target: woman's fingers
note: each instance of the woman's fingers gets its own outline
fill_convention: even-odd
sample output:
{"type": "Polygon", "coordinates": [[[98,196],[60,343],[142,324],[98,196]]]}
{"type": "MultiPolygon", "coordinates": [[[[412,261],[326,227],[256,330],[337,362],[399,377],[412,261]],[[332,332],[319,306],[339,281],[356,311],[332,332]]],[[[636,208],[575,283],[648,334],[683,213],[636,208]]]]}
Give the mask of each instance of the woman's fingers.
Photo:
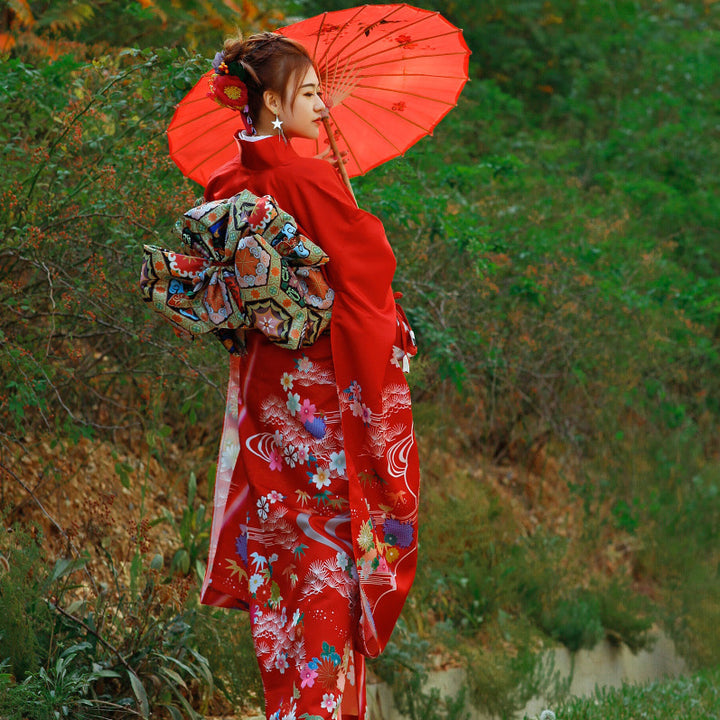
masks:
{"type": "MultiPolygon", "coordinates": [[[[338,166],[338,159],[332,152],[331,148],[328,147],[323,151],[315,156],[316,159],[326,160],[333,165],[338,166]]],[[[341,151],[340,158],[345,165],[348,162],[347,151],[341,151]]]]}

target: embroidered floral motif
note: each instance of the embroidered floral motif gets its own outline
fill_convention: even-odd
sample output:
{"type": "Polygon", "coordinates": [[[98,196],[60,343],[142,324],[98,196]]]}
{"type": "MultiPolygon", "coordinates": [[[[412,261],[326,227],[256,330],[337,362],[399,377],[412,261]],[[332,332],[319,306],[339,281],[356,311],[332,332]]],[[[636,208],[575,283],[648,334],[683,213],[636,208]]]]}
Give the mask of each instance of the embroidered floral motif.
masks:
{"type": "Polygon", "coordinates": [[[321,703],[321,707],[325,708],[330,714],[337,707],[337,703],[335,699],[334,694],[330,693],[331,694],[324,694],[323,699],[321,703]]]}
{"type": "MultiPolygon", "coordinates": [[[[234,519],[232,555],[235,566],[229,569],[249,600],[256,653],[264,676],[272,686],[284,691],[273,694],[268,711],[277,720],[332,720],[339,716],[343,692],[355,693],[354,643],[358,641],[354,629],[349,635],[337,634],[337,623],[360,614],[359,583],[368,582],[366,587],[391,589],[408,543],[408,530],[403,525],[413,498],[393,473],[402,472],[404,447],[397,442],[398,426],[390,415],[406,404],[400,388],[383,394],[381,407],[370,406],[359,381],[348,382],[338,395],[332,366],[316,361],[312,348],[289,356],[285,363],[275,365],[269,379],[266,372],[256,387],[249,383],[248,397],[258,404],[251,432],[240,436],[237,450],[250,459],[247,470],[263,480],[243,510],[243,524],[234,519]],[[367,427],[367,437],[377,437],[378,448],[394,441],[397,454],[387,464],[362,465],[351,478],[351,460],[343,443],[343,414],[354,416],[358,427],[367,427]],[[349,516],[348,483],[359,481],[362,493],[383,494],[387,509],[368,516],[361,510],[357,522],[349,516]],[[316,599],[335,597],[319,625],[316,611],[308,613],[316,599]],[[328,544],[315,542],[320,532],[328,544]]],[[[395,371],[391,356],[387,365],[395,371]]]]}
{"type": "Polygon", "coordinates": [[[294,468],[298,461],[298,453],[296,449],[291,445],[287,445],[284,449],[284,459],[287,464],[290,468],[294,468]]]}
{"type": "Polygon", "coordinates": [[[263,576],[255,572],[250,578],[249,583],[249,589],[252,594],[255,594],[259,587],[263,584],[264,580],[263,576]]]}
{"type": "Polygon", "coordinates": [[[331,659],[323,658],[317,668],[318,681],[323,688],[329,690],[333,690],[337,688],[340,668],[339,667],[339,663],[334,663],[331,659]]]}
{"type": "Polygon", "coordinates": [[[313,364],[305,354],[300,359],[296,361],[297,368],[300,372],[307,373],[312,369],[313,364]]]}
{"type": "Polygon", "coordinates": [[[309,665],[307,665],[300,671],[301,683],[301,688],[308,687],[312,687],[318,675],[317,671],[309,665]]]}
{"type": "Polygon", "coordinates": [[[383,527],[384,539],[385,543],[399,547],[406,548],[410,546],[413,540],[413,525],[410,523],[402,522],[389,518],[384,521],[383,527]]]}
{"type": "MultiPolygon", "coordinates": [[[[257,502],[257,513],[260,520],[263,521],[267,519],[268,515],[269,507],[269,503],[265,497],[261,497],[257,502]]],[[[271,465],[271,469],[275,469],[271,465]]]]}
{"type": "Polygon", "coordinates": [[[353,381],[350,386],[342,392],[349,397],[350,405],[350,409],[354,417],[360,417],[366,425],[369,423],[372,418],[372,413],[368,407],[362,402],[362,395],[361,386],[355,381],[353,381]]]}
{"type": "Polygon", "coordinates": [[[343,570],[352,576],[354,576],[354,568],[352,560],[348,554],[342,551],[339,551],[336,556],[337,567],[342,570],[343,570]]]}
{"type": "Polygon", "coordinates": [[[298,415],[302,423],[311,422],[315,419],[316,406],[307,399],[304,399],[302,405],[299,410],[298,415]]]}
{"type": "Polygon", "coordinates": [[[300,398],[299,394],[289,392],[287,397],[288,397],[286,405],[290,414],[294,417],[300,408],[300,398]]]}
{"type": "Polygon", "coordinates": [[[270,456],[270,462],[269,464],[270,470],[274,470],[281,471],[283,465],[282,456],[279,451],[275,446],[271,451],[270,456]]]}
{"type": "Polygon", "coordinates": [[[327,469],[323,468],[318,468],[315,473],[311,477],[311,482],[314,483],[318,490],[322,490],[322,488],[329,486],[331,482],[330,475],[327,469]]]}
{"type": "Polygon", "coordinates": [[[309,449],[307,445],[301,445],[296,448],[298,460],[298,463],[303,464],[309,461],[310,454],[309,449]]]}
{"type": "Polygon", "coordinates": [[[276,659],[275,663],[275,667],[282,675],[288,669],[289,665],[287,660],[287,656],[284,654],[280,654],[276,659]]]}
{"type": "Polygon", "coordinates": [[[357,538],[358,545],[366,552],[370,550],[374,547],[374,536],[372,527],[369,521],[365,521],[362,525],[357,538]]]}
{"type": "Polygon", "coordinates": [[[344,450],[339,452],[332,452],[330,456],[330,470],[336,472],[340,476],[345,476],[346,468],[346,460],[344,450]]]}

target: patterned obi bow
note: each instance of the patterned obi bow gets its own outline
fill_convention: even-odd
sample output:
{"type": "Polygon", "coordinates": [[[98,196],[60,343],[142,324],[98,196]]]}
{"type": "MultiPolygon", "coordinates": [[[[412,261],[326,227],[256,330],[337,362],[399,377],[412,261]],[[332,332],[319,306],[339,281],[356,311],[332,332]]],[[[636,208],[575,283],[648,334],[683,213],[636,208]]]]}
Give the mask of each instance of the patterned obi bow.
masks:
{"type": "Polygon", "coordinates": [[[320,247],[298,232],[294,219],[278,207],[272,196],[258,197],[246,190],[228,199],[205,203],[186,212],[174,229],[188,249],[188,254],[181,254],[155,246],[145,245],[140,284],[143,299],[172,324],[179,335],[192,337],[207,333],[215,334],[232,354],[242,352],[244,330],[257,329],[280,346],[292,349],[311,344],[329,327],[334,296],[320,269],[329,259],[320,247]]]}

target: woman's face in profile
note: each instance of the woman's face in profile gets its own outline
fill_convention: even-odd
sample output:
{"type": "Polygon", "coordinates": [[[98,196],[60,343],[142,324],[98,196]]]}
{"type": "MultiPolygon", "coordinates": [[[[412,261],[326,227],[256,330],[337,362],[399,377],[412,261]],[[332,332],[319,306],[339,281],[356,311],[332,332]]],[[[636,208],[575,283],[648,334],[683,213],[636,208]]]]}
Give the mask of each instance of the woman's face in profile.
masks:
{"type": "MultiPolygon", "coordinates": [[[[319,81],[314,68],[310,66],[301,81],[298,89],[294,97],[289,98],[283,106],[283,113],[281,117],[283,124],[282,128],[286,138],[299,137],[310,139],[318,139],[322,117],[325,106],[318,93],[319,89],[319,81]]],[[[295,84],[292,77],[288,87],[291,92],[295,84]]]]}

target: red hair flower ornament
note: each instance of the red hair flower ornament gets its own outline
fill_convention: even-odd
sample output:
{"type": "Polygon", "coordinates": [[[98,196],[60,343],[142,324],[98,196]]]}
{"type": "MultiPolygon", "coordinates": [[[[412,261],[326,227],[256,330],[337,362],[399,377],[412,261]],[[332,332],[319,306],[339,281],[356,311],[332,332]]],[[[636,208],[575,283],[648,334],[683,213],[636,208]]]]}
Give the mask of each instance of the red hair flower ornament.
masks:
{"type": "Polygon", "coordinates": [[[216,54],[212,65],[216,73],[209,78],[209,89],[206,95],[221,105],[241,112],[243,123],[248,134],[255,134],[249,114],[248,99],[248,90],[244,81],[247,73],[241,62],[237,61],[226,63],[223,51],[216,54]]]}

